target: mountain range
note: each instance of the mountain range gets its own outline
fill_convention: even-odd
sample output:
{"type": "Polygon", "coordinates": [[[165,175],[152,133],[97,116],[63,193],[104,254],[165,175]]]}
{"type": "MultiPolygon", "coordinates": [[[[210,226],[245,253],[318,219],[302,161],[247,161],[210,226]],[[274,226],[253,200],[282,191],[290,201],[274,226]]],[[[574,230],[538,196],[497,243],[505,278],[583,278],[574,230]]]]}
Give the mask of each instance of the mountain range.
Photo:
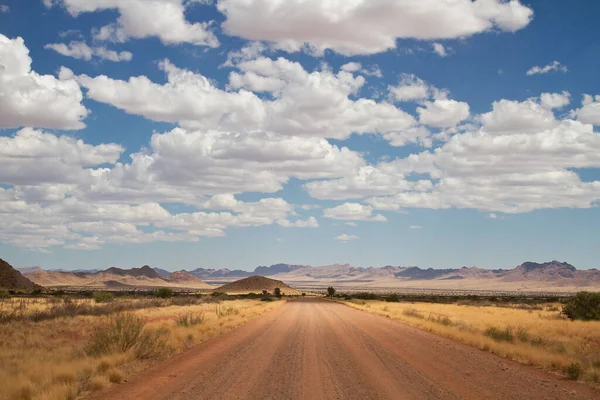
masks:
{"type": "Polygon", "coordinates": [[[104,271],[90,272],[72,272],[35,270],[25,274],[29,279],[43,286],[119,286],[175,286],[195,288],[212,288],[209,284],[219,285],[253,276],[266,276],[277,279],[296,287],[311,287],[318,288],[333,285],[344,288],[379,288],[383,289],[404,288],[463,290],[553,290],[557,291],[600,290],[600,273],[597,269],[579,270],[565,262],[551,261],[544,263],[526,262],[512,269],[482,269],[478,267],[450,269],[423,269],[415,266],[355,267],[348,264],[335,264],[315,267],[306,265],[278,264],[257,267],[252,271],[198,268],[190,271],[169,272],[163,269],[146,266],[127,270],[112,267],[104,271]]]}
{"type": "Polygon", "coordinates": [[[48,271],[38,269],[24,274],[28,279],[42,286],[51,287],[63,287],[67,286],[80,287],[114,288],[155,287],[178,287],[196,289],[210,289],[214,287],[201,280],[188,272],[182,271],[162,275],[154,269],[146,265],[140,268],[124,269],[112,267],[102,271],[88,272],[48,271]]]}

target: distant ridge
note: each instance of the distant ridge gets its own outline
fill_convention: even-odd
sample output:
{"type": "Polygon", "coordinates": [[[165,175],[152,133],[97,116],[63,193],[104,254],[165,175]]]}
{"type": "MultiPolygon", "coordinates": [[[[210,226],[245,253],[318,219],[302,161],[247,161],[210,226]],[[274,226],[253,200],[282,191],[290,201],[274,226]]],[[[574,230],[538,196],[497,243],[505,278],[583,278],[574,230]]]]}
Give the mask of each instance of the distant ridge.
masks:
{"type": "Polygon", "coordinates": [[[38,270],[25,274],[33,281],[46,286],[57,286],[69,281],[71,285],[90,285],[92,280],[96,284],[111,280],[134,286],[177,285],[192,285],[209,287],[207,283],[221,285],[252,276],[267,276],[296,286],[313,287],[325,287],[332,284],[341,287],[370,288],[413,288],[485,290],[553,290],[565,291],[588,290],[600,290],[600,270],[578,270],[572,265],[566,262],[552,261],[541,263],[527,261],[511,269],[485,269],[474,267],[467,267],[444,269],[422,268],[415,266],[356,267],[349,264],[334,264],[314,267],[312,266],[280,263],[269,266],[259,266],[252,272],[240,270],[198,268],[191,271],[182,270],[174,273],[147,266],[125,270],[113,267],[93,274],[62,272],[52,272],[38,270]]]}

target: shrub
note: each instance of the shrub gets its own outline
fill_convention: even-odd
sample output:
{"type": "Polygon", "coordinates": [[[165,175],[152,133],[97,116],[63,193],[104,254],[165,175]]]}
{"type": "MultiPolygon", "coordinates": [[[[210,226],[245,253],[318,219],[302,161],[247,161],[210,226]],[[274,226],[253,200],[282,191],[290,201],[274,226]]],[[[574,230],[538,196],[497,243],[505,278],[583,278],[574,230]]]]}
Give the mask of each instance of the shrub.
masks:
{"type": "Polygon", "coordinates": [[[403,314],[407,316],[423,319],[424,317],[418,310],[414,309],[407,309],[403,311],[403,314]]]}
{"type": "Polygon", "coordinates": [[[282,297],[281,289],[279,288],[275,288],[274,291],[273,295],[279,298],[282,297]]]}
{"type": "Polygon", "coordinates": [[[262,293],[263,296],[268,296],[269,294],[267,290],[263,290],[262,293]]]}
{"type": "Polygon", "coordinates": [[[6,290],[0,289],[0,299],[6,299],[10,298],[10,295],[8,291],[6,290]]]}
{"type": "Polygon", "coordinates": [[[238,315],[239,313],[239,309],[232,307],[224,306],[217,304],[215,310],[217,317],[220,318],[225,317],[223,316],[238,315]]]}
{"type": "Polygon", "coordinates": [[[108,303],[114,301],[114,296],[112,293],[106,292],[93,292],[93,297],[96,303],[108,303]]]}
{"type": "Polygon", "coordinates": [[[219,296],[223,296],[227,293],[221,292],[216,291],[212,293],[212,296],[218,297],[219,296]]]}
{"type": "Polygon", "coordinates": [[[92,335],[84,350],[89,356],[99,356],[107,354],[120,353],[131,351],[138,358],[150,358],[164,353],[168,349],[164,331],[150,331],[145,329],[143,320],[131,313],[125,313],[116,316],[111,319],[108,324],[96,330],[92,335]]]}
{"type": "Polygon", "coordinates": [[[567,366],[565,370],[565,373],[568,379],[573,380],[577,380],[581,377],[583,373],[583,369],[582,367],[579,363],[573,362],[567,366]]]}
{"type": "Polygon", "coordinates": [[[491,338],[496,341],[500,342],[504,341],[505,342],[514,342],[514,336],[512,328],[510,327],[501,328],[497,327],[488,327],[484,332],[485,335],[491,338]]]}
{"type": "Polygon", "coordinates": [[[335,288],[334,288],[330,286],[330,287],[327,288],[327,292],[329,297],[333,297],[334,296],[336,291],[335,288]]]}
{"type": "Polygon", "coordinates": [[[306,295],[306,293],[304,292],[302,292],[302,296],[305,297],[306,295]]]}
{"type": "Polygon", "coordinates": [[[155,295],[160,298],[169,298],[173,296],[173,290],[169,288],[161,288],[157,290],[156,289],[155,295]]]}
{"type": "Polygon", "coordinates": [[[261,301],[266,302],[270,302],[274,301],[274,299],[270,297],[265,297],[261,298],[261,301]]]}
{"type": "Polygon", "coordinates": [[[386,302],[400,302],[400,298],[398,294],[392,294],[388,296],[385,299],[386,302]]]}
{"type": "Polygon", "coordinates": [[[205,315],[204,312],[202,312],[198,314],[194,314],[190,313],[180,316],[176,321],[177,324],[181,326],[188,327],[198,325],[204,323],[205,319],[205,315]]]}
{"type": "Polygon", "coordinates": [[[583,320],[587,321],[594,320],[600,320],[600,293],[584,292],[580,292],[567,300],[563,308],[563,312],[570,320],[583,320]]]}

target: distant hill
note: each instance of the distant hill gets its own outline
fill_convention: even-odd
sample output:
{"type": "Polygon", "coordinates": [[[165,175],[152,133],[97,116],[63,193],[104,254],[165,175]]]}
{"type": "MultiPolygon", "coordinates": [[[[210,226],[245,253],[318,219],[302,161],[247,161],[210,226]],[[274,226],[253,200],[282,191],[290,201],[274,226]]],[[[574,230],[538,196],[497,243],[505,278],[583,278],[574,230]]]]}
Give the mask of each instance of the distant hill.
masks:
{"type": "Polygon", "coordinates": [[[48,271],[38,270],[26,274],[27,277],[41,286],[52,287],[81,286],[79,287],[177,287],[197,289],[209,289],[214,287],[186,272],[180,272],[163,276],[147,265],[140,268],[124,269],[112,267],[106,270],[93,273],[79,272],[48,271]]]}
{"type": "Polygon", "coordinates": [[[41,267],[37,266],[31,266],[29,267],[23,267],[15,268],[15,269],[23,274],[25,273],[32,272],[37,270],[41,270],[41,267]]]}
{"type": "Polygon", "coordinates": [[[275,288],[280,288],[282,293],[286,295],[295,295],[300,294],[300,292],[280,281],[260,276],[252,276],[237,281],[226,284],[216,289],[217,291],[227,293],[262,293],[263,289],[272,294],[275,288]]]}
{"type": "Polygon", "coordinates": [[[171,272],[160,268],[155,268],[157,267],[153,268],[160,276],[166,276],[170,274],[171,274],[171,272]]]}
{"type": "Polygon", "coordinates": [[[20,272],[15,269],[7,262],[0,258],[0,288],[6,289],[29,290],[39,288],[39,286],[23,276],[20,272]]]}
{"type": "Polygon", "coordinates": [[[288,273],[301,268],[307,267],[303,265],[295,265],[285,264],[279,263],[281,264],[275,264],[268,267],[266,266],[260,266],[254,269],[254,275],[265,276],[269,276],[281,273],[288,273]]]}

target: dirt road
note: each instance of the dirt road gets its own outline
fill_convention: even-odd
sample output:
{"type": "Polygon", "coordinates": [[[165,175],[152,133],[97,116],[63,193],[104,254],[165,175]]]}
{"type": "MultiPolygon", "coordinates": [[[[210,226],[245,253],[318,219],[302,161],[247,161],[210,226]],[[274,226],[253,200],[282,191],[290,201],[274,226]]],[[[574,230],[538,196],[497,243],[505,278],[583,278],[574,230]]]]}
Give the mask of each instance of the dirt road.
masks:
{"type": "Polygon", "coordinates": [[[219,338],[203,344],[162,364],[127,383],[113,387],[98,397],[104,399],[373,399],[528,399],[600,399],[600,390],[525,366],[429,333],[383,318],[358,311],[337,303],[307,299],[292,302],[219,338]]]}

